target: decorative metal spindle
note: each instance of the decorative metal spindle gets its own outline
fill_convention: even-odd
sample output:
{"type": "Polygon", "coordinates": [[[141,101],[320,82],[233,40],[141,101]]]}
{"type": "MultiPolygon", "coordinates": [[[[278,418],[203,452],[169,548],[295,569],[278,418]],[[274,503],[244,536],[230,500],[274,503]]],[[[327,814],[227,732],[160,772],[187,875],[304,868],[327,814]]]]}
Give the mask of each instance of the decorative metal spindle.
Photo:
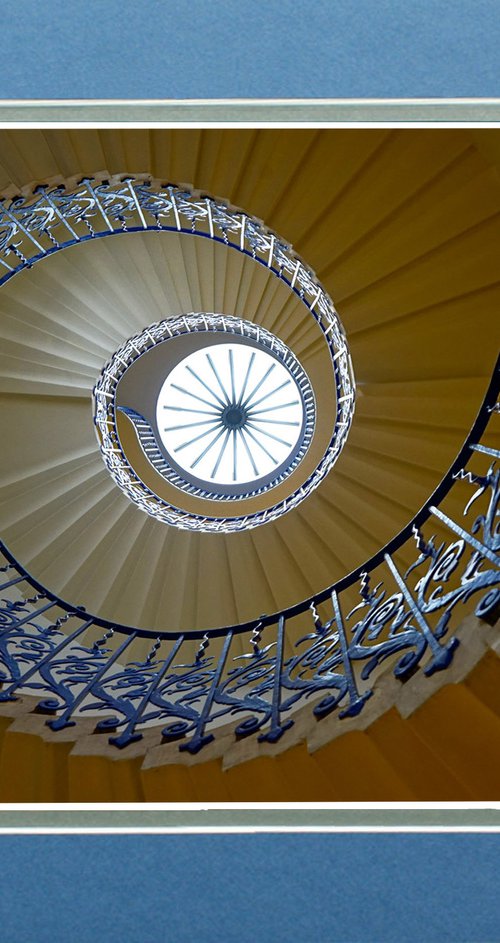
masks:
{"type": "Polygon", "coordinates": [[[210,689],[207,693],[195,730],[193,737],[186,743],[182,743],[179,747],[179,751],[187,751],[193,754],[198,753],[201,748],[214,740],[214,734],[205,734],[205,727],[209,720],[211,710],[217,691],[232,640],[232,632],[228,632],[225,638],[222,650],[210,689]]]}
{"type": "Polygon", "coordinates": [[[50,193],[45,186],[42,189],[44,199],[61,222],[76,241],[79,241],[79,237],[64,215],[60,211],[56,203],[52,198],[50,193]]]}
{"type": "Polygon", "coordinates": [[[470,534],[463,528],[452,520],[443,512],[435,506],[430,506],[429,511],[437,517],[451,530],[483,556],[496,566],[500,567],[500,557],[470,534]]]}
{"type": "Polygon", "coordinates": [[[209,646],[210,642],[209,634],[205,633],[198,648],[195,658],[195,663],[198,664],[203,660],[206,651],[209,646]]]}
{"type": "Polygon", "coordinates": [[[425,553],[427,555],[431,554],[430,544],[426,542],[419,528],[414,525],[412,528],[412,532],[416,543],[417,548],[421,553],[425,553]]]}
{"type": "Polygon", "coordinates": [[[500,459],[500,451],[480,444],[474,444],[471,448],[475,451],[486,454],[495,458],[500,459]]]}
{"type": "Polygon", "coordinates": [[[209,223],[209,227],[210,237],[214,239],[214,231],[211,202],[210,199],[206,199],[207,213],[209,223]]]}
{"type": "Polygon", "coordinates": [[[259,741],[274,743],[278,741],[285,732],[293,726],[294,722],[292,719],[282,722],[281,717],[281,684],[283,665],[284,637],[285,627],[285,619],[283,615],[279,618],[277,631],[276,652],[273,686],[270,729],[258,737],[259,741]]]}
{"type": "Polygon", "coordinates": [[[315,631],[320,635],[323,629],[321,620],[318,612],[313,601],[310,606],[310,609],[313,620],[315,631]]]}
{"type": "MultiPolygon", "coordinates": [[[[15,681],[3,689],[0,693],[0,701],[8,701],[15,700],[14,693],[18,688],[25,686],[30,679],[39,672],[41,668],[53,661],[56,656],[66,649],[69,649],[75,640],[94,624],[94,619],[89,619],[75,630],[73,633],[65,638],[46,655],[37,662],[15,681]]],[[[75,612],[68,615],[75,616],[79,614],[75,612]]]]}
{"type": "Polygon", "coordinates": [[[22,575],[0,584],[0,592],[10,587],[26,580],[25,576],[22,575]]]}
{"type": "Polygon", "coordinates": [[[16,621],[16,628],[33,621],[39,617],[45,612],[51,608],[57,607],[58,603],[55,601],[49,601],[45,606],[41,607],[37,610],[31,611],[28,615],[16,621]]]}
{"type": "Polygon", "coordinates": [[[252,634],[250,639],[250,643],[252,647],[254,656],[257,657],[261,654],[260,643],[262,638],[261,631],[262,625],[262,621],[259,621],[252,631],[252,634]]]}
{"type": "Polygon", "coordinates": [[[390,555],[386,553],[385,560],[394,578],[425,638],[433,657],[424,669],[424,674],[430,675],[437,671],[443,670],[451,664],[453,653],[460,641],[453,636],[444,646],[440,644],[426,620],[417,603],[414,599],[390,555]]]}
{"type": "Polygon", "coordinates": [[[90,179],[84,179],[82,182],[86,187],[92,199],[94,205],[101,216],[105,224],[110,232],[115,232],[114,228],[111,223],[106,213],[96,192],[92,186],[90,179]]]}
{"type": "Polygon", "coordinates": [[[177,204],[173,187],[168,187],[168,191],[170,195],[176,223],[176,227],[179,232],[182,229],[177,204]]]}
{"type": "Polygon", "coordinates": [[[176,641],[169,655],[165,658],[161,667],[154,676],[151,684],[141,700],[133,717],[128,723],[120,735],[116,737],[111,737],[109,742],[121,749],[133,742],[139,741],[144,735],[140,732],[136,731],[137,724],[140,722],[145,710],[151,699],[152,695],[156,692],[166,673],[173,663],[184,641],[184,637],[182,634],[176,641]]]}
{"type": "Polygon", "coordinates": [[[339,717],[346,717],[357,716],[361,711],[366,700],[372,695],[373,691],[367,691],[362,694],[359,691],[350,656],[349,647],[347,640],[339,601],[337,592],[334,590],[331,595],[333,608],[339,639],[341,649],[343,670],[346,681],[347,691],[349,702],[348,706],[343,708],[339,714],[339,717]]]}
{"type": "Polygon", "coordinates": [[[40,599],[47,598],[46,593],[40,592],[34,594],[34,595],[25,599],[24,602],[25,605],[35,605],[40,599]]]}
{"type": "Polygon", "coordinates": [[[73,617],[75,613],[71,612],[68,612],[63,616],[58,617],[50,628],[59,629],[62,625],[66,624],[69,619],[73,617]]]}
{"type": "MultiPolygon", "coordinates": [[[[82,224],[87,228],[89,235],[91,239],[95,238],[95,230],[90,220],[87,216],[82,216],[81,219],[82,224]]],[[[125,223],[124,224],[124,228],[126,228],[125,223]]]]}
{"type": "Polygon", "coordinates": [[[10,219],[16,226],[36,247],[41,253],[45,255],[46,251],[43,247],[13,213],[2,204],[0,212],[10,219]]]}
{"type": "Polygon", "coordinates": [[[27,258],[19,248],[22,243],[10,243],[6,248],[6,253],[12,252],[21,263],[21,265],[14,270],[19,271],[23,266],[29,269],[33,266],[33,261],[27,258]]]}
{"type": "Polygon", "coordinates": [[[92,692],[93,687],[99,682],[108,671],[111,666],[117,661],[137,636],[137,632],[135,631],[128,636],[124,640],[120,646],[110,656],[92,678],[72,701],[60,716],[53,720],[47,721],[47,725],[54,730],[60,730],[70,726],[74,726],[76,722],[72,720],[72,716],[88,695],[92,692]]]}
{"type": "Polygon", "coordinates": [[[148,228],[145,218],[140,205],[138,201],[136,193],[131,180],[127,180],[126,183],[133,200],[137,212],[141,220],[144,229],[148,228]]]}

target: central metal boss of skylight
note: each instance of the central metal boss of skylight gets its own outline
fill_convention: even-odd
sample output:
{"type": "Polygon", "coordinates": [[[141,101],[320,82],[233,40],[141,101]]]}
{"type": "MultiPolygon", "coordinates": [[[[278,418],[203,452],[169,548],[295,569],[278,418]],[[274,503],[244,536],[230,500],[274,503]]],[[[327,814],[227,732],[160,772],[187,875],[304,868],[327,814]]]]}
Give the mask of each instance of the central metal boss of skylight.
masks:
{"type": "Polygon", "coordinates": [[[314,423],[314,397],[305,373],[294,356],[281,343],[274,354],[272,336],[261,330],[259,342],[213,344],[193,352],[181,360],[165,379],[157,401],[156,420],[162,444],[172,464],[182,470],[188,483],[210,492],[220,491],[220,497],[240,497],[265,490],[283,480],[297,464],[309,444],[314,423]]]}

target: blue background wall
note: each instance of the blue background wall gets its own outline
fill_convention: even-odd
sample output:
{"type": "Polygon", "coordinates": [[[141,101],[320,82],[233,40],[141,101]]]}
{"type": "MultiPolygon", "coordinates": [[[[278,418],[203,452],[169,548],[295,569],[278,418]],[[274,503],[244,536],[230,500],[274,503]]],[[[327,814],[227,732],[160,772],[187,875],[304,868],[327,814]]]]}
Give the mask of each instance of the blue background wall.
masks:
{"type": "Polygon", "coordinates": [[[498,53],[500,34],[499,0],[312,0],[307,3],[290,0],[60,0],[18,0],[2,5],[2,59],[0,98],[183,98],[272,97],[483,97],[499,95],[498,53]]]}
{"type": "Polygon", "coordinates": [[[4,877],[0,897],[1,939],[24,943],[144,943],[155,940],[164,943],[359,943],[496,943],[500,940],[500,909],[498,887],[500,864],[500,839],[498,835],[423,834],[324,834],[100,836],[1,836],[4,877]]]}

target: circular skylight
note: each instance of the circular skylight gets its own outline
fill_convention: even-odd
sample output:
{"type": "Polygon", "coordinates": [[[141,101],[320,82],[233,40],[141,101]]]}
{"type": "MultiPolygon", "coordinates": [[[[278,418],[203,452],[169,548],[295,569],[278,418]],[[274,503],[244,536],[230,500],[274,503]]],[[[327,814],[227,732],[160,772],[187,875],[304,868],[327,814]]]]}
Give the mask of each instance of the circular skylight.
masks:
{"type": "Polygon", "coordinates": [[[348,348],[334,324],[325,334],[330,352],[337,397],[331,416],[333,426],[330,440],[325,439],[329,428],[321,428],[318,448],[316,421],[316,400],[310,380],[296,356],[284,342],[261,325],[232,315],[209,312],[194,312],[156,322],[126,341],[105,365],[94,389],[94,420],[102,456],[115,482],[133,503],[155,518],[178,527],[215,533],[231,533],[273,521],[300,503],[320,484],[343,447],[353,414],[354,386],[348,348]],[[193,509],[181,494],[212,503],[193,509]],[[231,510],[236,502],[257,499],[248,509],[231,510]],[[276,488],[276,498],[266,505],[264,495],[276,488]],[[311,444],[316,451],[299,470],[311,444]],[[178,497],[169,495],[163,486],[175,487],[178,497]]]}
{"type": "Polygon", "coordinates": [[[218,343],[194,351],[177,364],[165,380],[157,400],[156,422],[161,440],[167,453],[188,476],[215,485],[244,485],[275,476],[278,470],[292,461],[303,436],[304,424],[304,408],[300,388],[286,366],[264,350],[245,344],[222,344],[218,343]]]}

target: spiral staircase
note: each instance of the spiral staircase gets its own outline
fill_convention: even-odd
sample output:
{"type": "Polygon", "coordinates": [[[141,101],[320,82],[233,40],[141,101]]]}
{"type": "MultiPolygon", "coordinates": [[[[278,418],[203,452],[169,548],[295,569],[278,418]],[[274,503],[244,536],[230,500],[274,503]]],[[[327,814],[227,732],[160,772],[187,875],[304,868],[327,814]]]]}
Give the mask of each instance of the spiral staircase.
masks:
{"type": "MultiPolygon", "coordinates": [[[[331,433],[335,385],[324,337],[302,298],[254,256],[227,250],[227,239],[194,239],[188,227],[128,227],[122,218],[117,238],[103,238],[83,226],[63,251],[54,251],[46,232],[26,231],[24,243],[41,242],[47,257],[23,264],[24,242],[11,252],[0,291],[2,438],[0,517],[5,548],[2,596],[28,624],[48,593],[67,604],[38,619],[60,645],[78,627],[95,615],[90,644],[115,656],[118,664],[154,665],[183,636],[182,664],[208,670],[209,658],[225,672],[227,629],[231,628],[231,664],[247,666],[272,643],[286,665],[306,635],[317,653],[334,627],[356,606],[374,607],[378,568],[388,564],[396,580],[418,561],[437,566],[459,601],[444,632],[436,625],[433,638],[443,662],[431,670],[397,648],[370,668],[370,698],[359,689],[339,705],[314,684],[295,702],[286,723],[273,715],[277,654],[268,694],[270,730],[250,719],[246,687],[236,719],[225,709],[190,742],[174,724],[140,722],[127,740],[127,712],[116,725],[109,709],[75,711],[67,725],[53,722],[62,712],[43,705],[48,691],[5,672],[1,704],[0,800],[4,801],[427,801],[495,798],[500,781],[500,718],[496,578],[477,582],[483,597],[461,593],[458,573],[431,550],[462,538],[440,517],[415,519],[432,494],[446,518],[466,527],[463,511],[477,486],[483,515],[496,514],[493,454],[499,449],[496,362],[499,335],[500,133],[491,129],[176,129],[168,130],[5,130],[0,133],[0,189],[13,213],[17,195],[76,191],[84,179],[98,185],[128,181],[195,194],[200,201],[213,194],[279,233],[309,265],[336,304],[349,344],[357,387],[355,416],[341,455],[317,486],[285,514],[231,533],[178,528],[141,511],[117,486],[103,462],[92,414],[92,392],[104,366],[129,339],[155,323],[202,311],[244,319],[278,336],[300,361],[314,388],[317,412],[315,440],[293,480],[299,489],[317,465],[331,433]],[[413,521],[404,541],[389,542],[413,521]],[[448,474],[465,441],[469,450],[448,474]],[[130,653],[118,651],[135,631],[130,653]]],[[[131,425],[122,416],[120,433],[140,478],[167,501],[176,497],[146,463],[131,425]]],[[[183,495],[189,514],[216,514],[215,503],[183,495]]],[[[262,498],[236,502],[242,515],[260,512],[262,498]]],[[[287,500],[287,483],[274,489],[275,500],[287,500]]],[[[486,560],[498,566],[494,541],[486,560]]]]}

